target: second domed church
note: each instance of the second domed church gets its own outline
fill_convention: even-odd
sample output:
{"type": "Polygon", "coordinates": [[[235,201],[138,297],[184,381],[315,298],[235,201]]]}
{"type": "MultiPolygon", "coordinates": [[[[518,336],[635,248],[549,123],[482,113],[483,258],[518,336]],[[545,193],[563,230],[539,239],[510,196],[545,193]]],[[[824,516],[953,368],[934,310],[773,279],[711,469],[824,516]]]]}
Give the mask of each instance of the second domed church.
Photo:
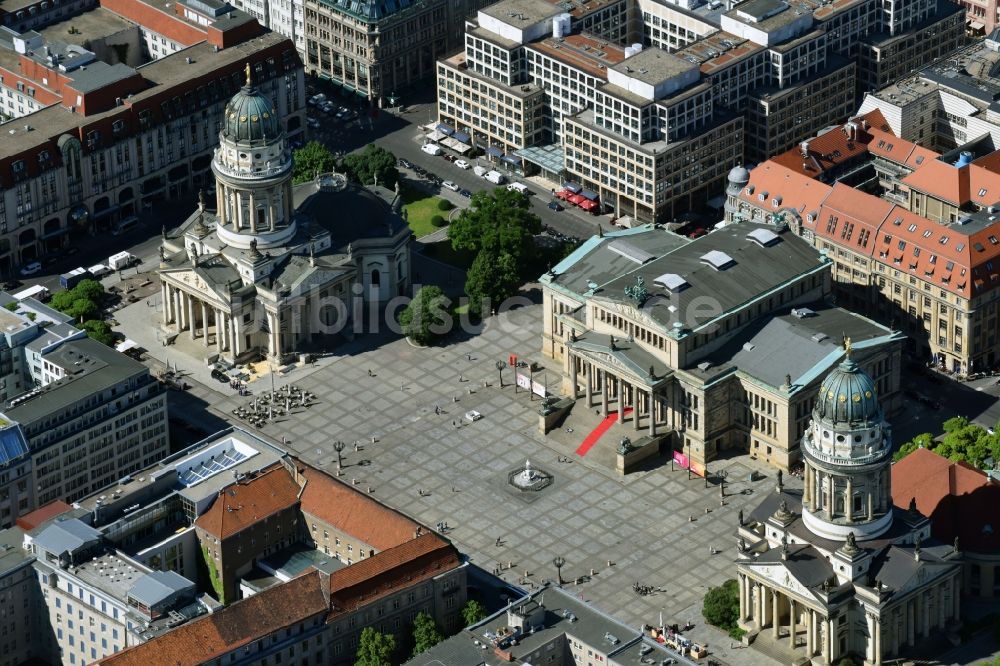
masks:
{"type": "Polygon", "coordinates": [[[801,443],[804,468],[802,491],[785,487],[779,471],[776,486],[748,517],[740,516],[737,564],[739,591],[739,624],[772,655],[786,655],[789,664],[803,658],[824,664],[838,663],[844,657],[856,657],[868,666],[879,666],[890,659],[918,654],[920,643],[955,627],[960,618],[961,556],[958,544],[942,544],[931,540],[931,522],[914,508],[894,507],[891,494],[892,432],[879,405],[875,381],[850,358],[850,340],[845,342],[844,360],[823,379],[815,400],[811,421],[801,443]]]}

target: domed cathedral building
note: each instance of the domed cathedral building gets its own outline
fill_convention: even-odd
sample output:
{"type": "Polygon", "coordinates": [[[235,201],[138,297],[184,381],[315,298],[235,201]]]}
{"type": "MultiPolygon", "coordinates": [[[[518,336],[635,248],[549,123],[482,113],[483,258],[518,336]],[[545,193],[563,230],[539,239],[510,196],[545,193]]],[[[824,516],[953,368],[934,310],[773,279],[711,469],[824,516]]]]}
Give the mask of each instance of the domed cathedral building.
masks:
{"type": "Polygon", "coordinates": [[[255,88],[248,66],[246,85],[229,101],[212,164],[216,182],[214,211],[201,193],[197,210],[174,232],[163,237],[160,268],[165,335],[182,334],[201,340],[209,353],[235,360],[262,354],[274,359],[309,350],[312,345],[329,346],[331,334],[352,334],[365,329],[368,322],[355,321],[373,305],[410,292],[409,228],[402,215],[400,194],[378,186],[365,187],[350,183],[340,174],[318,174],[314,181],[293,186],[293,157],[274,103],[255,88]]]}
{"type": "Polygon", "coordinates": [[[850,340],[845,341],[844,360],[822,380],[808,427],[801,444],[804,466],[802,491],[785,487],[779,471],[776,488],[747,517],[740,513],[738,535],[739,625],[748,631],[754,646],[782,662],[830,664],[848,656],[869,666],[893,659],[918,655],[925,645],[956,628],[960,619],[961,555],[958,543],[946,544],[932,540],[930,520],[916,511],[915,502],[906,508],[893,506],[891,490],[892,441],[890,428],[879,405],[875,382],[850,356],[850,340]]]}

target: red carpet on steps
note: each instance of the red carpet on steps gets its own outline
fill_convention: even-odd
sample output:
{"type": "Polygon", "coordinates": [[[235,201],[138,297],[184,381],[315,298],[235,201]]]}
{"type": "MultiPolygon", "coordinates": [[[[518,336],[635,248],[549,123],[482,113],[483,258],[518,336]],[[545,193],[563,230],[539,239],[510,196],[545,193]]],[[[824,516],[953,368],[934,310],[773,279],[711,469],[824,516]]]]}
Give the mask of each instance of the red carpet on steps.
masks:
{"type": "MultiPolygon", "coordinates": [[[[605,418],[583,441],[576,451],[576,454],[582,457],[586,455],[592,447],[600,438],[616,421],[618,417],[616,412],[605,418]]],[[[624,408],[624,415],[629,415],[632,411],[631,407],[624,408]]]]}

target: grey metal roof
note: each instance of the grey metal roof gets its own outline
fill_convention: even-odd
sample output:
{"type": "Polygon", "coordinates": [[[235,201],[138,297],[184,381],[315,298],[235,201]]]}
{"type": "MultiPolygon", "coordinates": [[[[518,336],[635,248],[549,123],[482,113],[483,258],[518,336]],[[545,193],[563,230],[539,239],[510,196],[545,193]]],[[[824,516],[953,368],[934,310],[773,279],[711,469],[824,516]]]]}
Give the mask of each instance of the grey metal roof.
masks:
{"type": "MultiPolygon", "coordinates": [[[[828,260],[807,242],[787,232],[782,235],[782,242],[765,248],[746,237],[750,231],[768,226],[744,223],[726,226],[696,240],[677,245],[671,250],[640,266],[630,263],[617,265],[617,275],[610,276],[608,269],[595,266],[589,253],[575,253],[556,268],[558,277],[542,281],[557,287],[561,286],[580,294],[585,293],[588,278],[602,286],[596,293],[596,298],[636,305],[636,301],[627,295],[624,289],[636,286],[638,277],[642,277],[650,297],[641,306],[642,312],[661,324],[664,330],[671,330],[677,321],[693,331],[715,320],[714,316],[689,305],[708,302],[721,313],[730,312],[755,300],[768,292],[812,273],[824,270],[828,260]],[[690,286],[679,293],[672,293],[653,286],[655,279],[666,273],[673,273],[683,277],[690,286]],[[714,252],[727,254],[736,262],[723,270],[706,265],[701,258],[714,252]],[[577,267],[577,262],[590,271],[594,274],[587,275],[577,267]],[[564,276],[578,276],[571,284],[564,276]]],[[[645,240],[641,234],[629,238],[631,243],[639,245],[645,240]]],[[[669,236],[668,232],[656,231],[653,235],[669,236]]]]}
{"type": "Polygon", "coordinates": [[[89,544],[100,540],[101,533],[78,519],[72,518],[53,522],[44,528],[34,539],[35,545],[44,550],[59,555],[66,553],[71,553],[89,544]]]}
{"type": "Polygon", "coordinates": [[[173,571],[154,571],[139,578],[128,591],[128,596],[133,599],[148,607],[156,606],[176,594],[188,590],[194,591],[195,584],[173,571]]]}
{"type": "Polygon", "coordinates": [[[73,82],[73,89],[83,93],[94,91],[108,86],[114,83],[136,75],[136,70],[123,64],[108,65],[102,62],[89,63],[86,68],[75,69],[71,74],[73,82]]]}
{"type": "Polygon", "coordinates": [[[782,314],[762,318],[750,324],[723,346],[707,356],[699,355],[689,357],[690,367],[685,370],[706,382],[734,368],[774,388],[784,385],[786,375],[790,375],[795,386],[805,381],[808,376],[815,375],[818,364],[830,369],[841,360],[842,336],[846,335],[856,342],[891,336],[890,330],[863,317],[826,303],[818,302],[790,307],[782,314]],[[791,313],[792,308],[811,310],[811,315],[801,318],[791,313]],[[706,368],[698,366],[706,361],[711,364],[706,368]]]}

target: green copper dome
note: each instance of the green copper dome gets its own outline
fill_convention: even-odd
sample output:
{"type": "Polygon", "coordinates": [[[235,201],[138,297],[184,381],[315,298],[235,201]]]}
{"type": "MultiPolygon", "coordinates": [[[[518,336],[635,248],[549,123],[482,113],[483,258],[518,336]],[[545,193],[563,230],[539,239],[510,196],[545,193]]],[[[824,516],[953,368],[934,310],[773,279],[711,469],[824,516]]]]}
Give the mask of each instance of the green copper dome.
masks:
{"type": "Polygon", "coordinates": [[[249,82],[231,98],[225,110],[224,135],[228,138],[239,142],[273,140],[279,137],[281,130],[276,108],[272,101],[262,94],[249,82]]]}
{"type": "Polygon", "coordinates": [[[835,424],[852,424],[868,422],[882,419],[874,380],[853,361],[848,357],[826,377],[821,385],[815,409],[818,416],[835,424]]]}

